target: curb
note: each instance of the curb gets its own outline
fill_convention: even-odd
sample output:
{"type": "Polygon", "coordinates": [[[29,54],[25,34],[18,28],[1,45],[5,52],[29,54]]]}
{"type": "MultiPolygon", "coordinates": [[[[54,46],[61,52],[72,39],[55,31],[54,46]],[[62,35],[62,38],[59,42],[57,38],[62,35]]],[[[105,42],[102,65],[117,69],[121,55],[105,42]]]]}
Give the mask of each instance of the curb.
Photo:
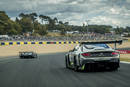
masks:
{"type": "Polygon", "coordinates": [[[130,64],[130,62],[122,61],[119,62],[121,63],[130,64]]]}

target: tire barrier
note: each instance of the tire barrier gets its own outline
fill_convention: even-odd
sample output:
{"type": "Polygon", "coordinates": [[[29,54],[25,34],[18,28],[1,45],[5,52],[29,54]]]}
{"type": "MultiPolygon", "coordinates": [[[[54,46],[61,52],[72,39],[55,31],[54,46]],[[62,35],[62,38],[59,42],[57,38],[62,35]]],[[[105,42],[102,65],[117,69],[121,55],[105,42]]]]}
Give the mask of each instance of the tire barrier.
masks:
{"type": "Polygon", "coordinates": [[[32,41],[28,42],[30,41],[24,42],[21,41],[17,42],[1,42],[0,44],[1,46],[6,45],[17,45],[30,44],[77,44],[81,43],[82,44],[87,43],[91,44],[90,43],[96,44],[101,43],[105,43],[109,44],[114,43],[120,43],[121,45],[122,41],[123,40],[114,40],[108,41],[109,40],[105,41],[89,41],[85,42],[77,41],[43,41],[39,42],[41,41],[37,42],[36,41],[32,41]]]}
{"type": "Polygon", "coordinates": [[[116,50],[120,52],[120,54],[130,54],[130,50],[116,50]]]}
{"type": "Polygon", "coordinates": [[[27,45],[36,44],[79,44],[81,42],[77,41],[55,41],[57,42],[53,41],[55,42],[51,41],[53,42],[43,41],[44,42],[40,41],[42,42],[1,42],[0,44],[1,46],[12,45],[25,45],[29,44],[27,45]]]}

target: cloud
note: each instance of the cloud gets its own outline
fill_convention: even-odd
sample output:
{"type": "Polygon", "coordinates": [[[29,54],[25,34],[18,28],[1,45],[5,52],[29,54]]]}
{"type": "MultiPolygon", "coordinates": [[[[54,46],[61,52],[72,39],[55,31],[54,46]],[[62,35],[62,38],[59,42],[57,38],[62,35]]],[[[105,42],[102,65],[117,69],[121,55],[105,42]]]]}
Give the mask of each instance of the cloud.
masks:
{"type": "Polygon", "coordinates": [[[110,25],[108,24],[115,25],[121,25],[121,23],[119,19],[114,19],[110,17],[103,16],[99,16],[97,17],[93,17],[91,20],[91,21],[93,24],[97,24],[97,23],[101,25],[103,24],[110,25]]]}
{"type": "Polygon", "coordinates": [[[113,8],[110,8],[110,12],[113,14],[119,14],[119,11],[113,8]]]}
{"type": "Polygon", "coordinates": [[[72,24],[78,25],[82,25],[82,23],[89,19],[90,20],[90,24],[103,24],[117,26],[129,26],[130,22],[130,0],[1,0],[0,3],[0,10],[3,10],[7,12],[9,16],[13,19],[20,13],[22,12],[26,13],[35,12],[39,14],[48,15],[52,17],[56,17],[60,20],[65,21],[69,21],[71,25],[72,24]]]}
{"type": "Polygon", "coordinates": [[[125,0],[129,3],[130,3],[130,0],[125,0]]]}

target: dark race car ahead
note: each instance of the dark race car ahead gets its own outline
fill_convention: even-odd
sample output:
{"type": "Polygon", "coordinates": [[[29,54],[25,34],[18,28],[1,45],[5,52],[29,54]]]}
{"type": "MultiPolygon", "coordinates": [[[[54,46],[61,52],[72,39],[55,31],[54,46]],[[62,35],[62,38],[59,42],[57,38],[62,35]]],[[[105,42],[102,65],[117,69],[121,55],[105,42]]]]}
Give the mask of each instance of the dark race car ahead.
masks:
{"type": "MultiPolygon", "coordinates": [[[[66,68],[71,68],[75,70],[75,71],[82,70],[94,71],[100,69],[104,69],[117,70],[119,67],[120,60],[120,56],[119,52],[118,52],[114,49],[113,49],[106,44],[104,44],[108,42],[91,42],[93,43],[89,42],[85,42],[87,43],[81,43],[81,44],[76,46],[73,50],[69,51],[65,56],[65,60],[66,68]]],[[[110,41],[109,43],[111,43],[110,41]]]]}
{"type": "Polygon", "coordinates": [[[22,58],[37,58],[37,54],[34,52],[19,52],[19,57],[22,58]]]}

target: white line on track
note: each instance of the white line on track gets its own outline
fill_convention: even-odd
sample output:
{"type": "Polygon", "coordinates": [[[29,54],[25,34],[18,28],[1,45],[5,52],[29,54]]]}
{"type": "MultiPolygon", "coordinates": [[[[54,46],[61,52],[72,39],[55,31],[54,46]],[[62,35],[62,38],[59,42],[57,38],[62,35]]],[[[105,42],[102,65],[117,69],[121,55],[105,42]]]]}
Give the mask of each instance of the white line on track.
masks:
{"type": "Polygon", "coordinates": [[[122,61],[120,63],[130,64],[130,62],[122,61]]]}
{"type": "Polygon", "coordinates": [[[3,61],[14,59],[18,58],[16,57],[12,57],[14,58],[0,58],[0,62],[3,61]]]}

